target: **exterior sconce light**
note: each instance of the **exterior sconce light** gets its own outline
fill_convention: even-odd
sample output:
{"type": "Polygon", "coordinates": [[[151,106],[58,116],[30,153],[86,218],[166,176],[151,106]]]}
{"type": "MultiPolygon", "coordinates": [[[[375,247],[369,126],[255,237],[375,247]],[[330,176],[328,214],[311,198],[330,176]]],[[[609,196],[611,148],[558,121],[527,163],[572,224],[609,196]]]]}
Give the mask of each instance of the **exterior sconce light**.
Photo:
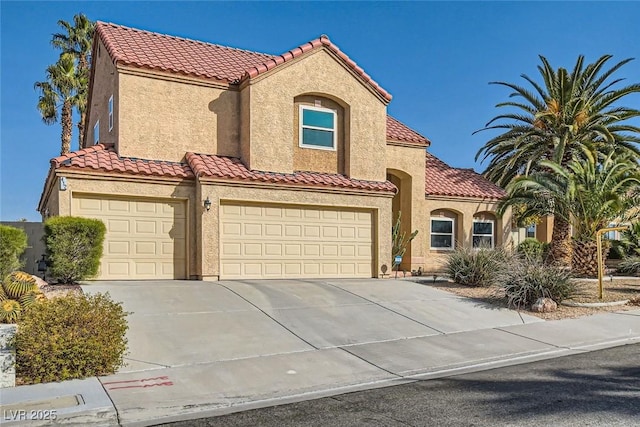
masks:
{"type": "Polygon", "coordinates": [[[211,209],[212,203],[208,196],[204,201],[204,207],[206,211],[209,211],[211,209]]]}

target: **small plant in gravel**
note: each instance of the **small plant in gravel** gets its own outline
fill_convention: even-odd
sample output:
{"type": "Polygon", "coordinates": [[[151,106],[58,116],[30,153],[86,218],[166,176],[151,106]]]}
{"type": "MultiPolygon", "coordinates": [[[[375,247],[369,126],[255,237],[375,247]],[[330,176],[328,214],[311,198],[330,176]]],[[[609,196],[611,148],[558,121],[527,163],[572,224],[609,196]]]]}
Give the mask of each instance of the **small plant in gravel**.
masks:
{"type": "Polygon", "coordinates": [[[448,254],[445,266],[445,270],[449,277],[456,283],[469,286],[482,287],[488,287],[494,284],[509,257],[504,250],[483,248],[478,249],[460,248],[448,254]]]}
{"type": "Polygon", "coordinates": [[[23,383],[29,384],[77,379],[114,373],[123,363],[123,359],[127,346],[126,332],[128,328],[126,320],[127,313],[123,310],[122,305],[111,300],[108,294],[87,295],[69,295],[48,300],[28,307],[19,323],[13,342],[16,353],[16,374],[23,383]]]}
{"type": "Polygon", "coordinates": [[[627,257],[622,260],[618,265],[617,269],[618,273],[626,275],[631,275],[640,276],[640,255],[635,257],[627,257]]]}
{"type": "Polygon", "coordinates": [[[539,298],[546,297],[552,299],[558,303],[566,299],[576,296],[578,292],[577,285],[571,279],[570,271],[557,266],[543,264],[540,260],[536,260],[525,258],[514,258],[508,264],[507,268],[502,269],[498,278],[498,285],[504,292],[510,307],[521,309],[531,306],[539,298]]]}

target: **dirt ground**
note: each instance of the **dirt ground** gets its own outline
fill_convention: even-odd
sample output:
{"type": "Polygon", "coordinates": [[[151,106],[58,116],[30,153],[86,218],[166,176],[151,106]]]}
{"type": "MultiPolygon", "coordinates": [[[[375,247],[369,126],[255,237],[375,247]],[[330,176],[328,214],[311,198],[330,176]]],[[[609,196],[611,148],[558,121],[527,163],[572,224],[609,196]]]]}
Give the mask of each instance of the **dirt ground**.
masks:
{"type": "MultiPolygon", "coordinates": [[[[638,309],[640,305],[640,278],[613,278],[607,277],[603,284],[603,300],[598,299],[599,289],[597,280],[584,280],[576,279],[580,287],[579,295],[570,301],[584,303],[592,303],[631,300],[627,305],[606,307],[572,307],[559,304],[556,311],[548,313],[539,313],[528,310],[520,310],[529,314],[548,320],[553,320],[585,316],[610,311],[620,311],[638,309]]],[[[461,296],[501,307],[507,307],[507,301],[503,294],[497,288],[488,288],[472,287],[441,280],[434,281],[429,279],[420,279],[419,283],[430,286],[461,296]]]]}

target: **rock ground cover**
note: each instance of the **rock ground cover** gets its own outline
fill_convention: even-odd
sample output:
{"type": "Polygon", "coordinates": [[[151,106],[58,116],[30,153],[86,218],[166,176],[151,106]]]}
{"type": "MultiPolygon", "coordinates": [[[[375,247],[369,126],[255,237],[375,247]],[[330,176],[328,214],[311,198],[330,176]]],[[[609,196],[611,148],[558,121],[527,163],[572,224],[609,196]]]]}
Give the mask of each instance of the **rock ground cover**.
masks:
{"type": "MultiPolygon", "coordinates": [[[[584,303],[592,303],[631,300],[628,304],[620,306],[602,307],[571,307],[560,304],[555,312],[540,313],[526,310],[527,313],[547,320],[554,320],[580,317],[608,311],[622,311],[636,309],[640,306],[640,278],[615,278],[611,280],[608,276],[603,284],[604,290],[604,297],[602,301],[598,297],[598,282],[593,280],[582,280],[576,279],[579,284],[580,292],[572,301],[584,303]]],[[[426,279],[415,279],[419,283],[461,296],[486,303],[496,307],[507,307],[507,301],[503,294],[500,290],[493,287],[474,287],[457,284],[449,281],[426,279]]]]}

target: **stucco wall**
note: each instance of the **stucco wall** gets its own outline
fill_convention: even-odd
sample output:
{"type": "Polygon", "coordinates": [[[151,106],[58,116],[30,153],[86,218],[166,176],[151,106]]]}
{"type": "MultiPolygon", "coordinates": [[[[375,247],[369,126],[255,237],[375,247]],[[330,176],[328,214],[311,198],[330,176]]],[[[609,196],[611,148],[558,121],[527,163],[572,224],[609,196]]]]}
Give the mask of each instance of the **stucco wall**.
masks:
{"type": "Polygon", "coordinates": [[[54,202],[58,199],[58,215],[71,216],[75,215],[73,207],[72,199],[83,194],[98,194],[107,197],[141,197],[154,199],[169,198],[187,200],[187,216],[188,265],[188,275],[193,276],[196,272],[196,255],[197,251],[195,235],[196,214],[200,212],[200,206],[194,205],[196,189],[194,180],[186,180],[179,182],[172,181],[152,180],[133,182],[129,179],[113,176],[99,176],[67,174],[67,191],[60,191],[57,185],[53,190],[52,195],[58,197],[50,197],[48,203],[51,211],[55,209],[54,202]]]}
{"type": "Polygon", "coordinates": [[[396,197],[396,204],[395,213],[399,208],[402,213],[402,221],[401,230],[408,235],[418,229],[418,234],[407,250],[400,268],[408,271],[417,269],[425,264],[425,247],[422,242],[428,232],[428,214],[425,210],[425,164],[426,160],[424,148],[408,147],[391,145],[387,145],[385,162],[388,174],[395,177],[392,181],[399,189],[399,193],[396,197]]]}
{"type": "Polygon", "coordinates": [[[298,130],[294,122],[294,99],[298,96],[308,94],[325,96],[340,102],[348,113],[349,141],[349,149],[345,161],[345,173],[352,178],[379,181],[385,181],[386,113],[386,105],[364,85],[336,59],[324,49],[318,49],[252,80],[242,91],[250,91],[250,112],[243,112],[243,118],[249,117],[249,129],[250,153],[249,160],[242,158],[251,169],[290,173],[294,170],[294,152],[292,143],[298,130]]]}
{"type": "MultiPolygon", "coordinates": [[[[456,246],[462,245],[470,248],[472,244],[472,233],[474,217],[478,217],[477,213],[496,213],[498,202],[490,200],[436,197],[432,196],[424,201],[426,216],[425,232],[420,240],[426,254],[423,268],[427,272],[438,272],[443,270],[448,251],[444,250],[435,250],[430,248],[430,215],[455,218],[456,236],[456,246]]],[[[509,209],[503,217],[495,216],[495,247],[503,246],[508,249],[512,247],[511,230],[511,213],[509,209]]],[[[486,219],[491,215],[485,215],[486,219]]]]}
{"type": "Polygon", "coordinates": [[[201,183],[200,198],[204,199],[208,197],[212,201],[213,205],[210,211],[201,210],[198,219],[201,223],[197,228],[202,232],[200,239],[202,247],[198,261],[203,280],[217,280],[219,276],[219,245],[220,201],[239,201],[287,204],[345,207],[371,209],[373,213],[374,228],[373,233],[375,245],[376,257],[374,261],[375,274],[379,274],[383,263],[390,267],[391,249],[391,243],[389,233],[391,226],[391,197],[375,197],[364,195],[351,195],[332,192],[319,192],[307,190],[299,190],[264,188],[259,188],[248,186],[228,186],[211,183],[201,183]]]}
{"type": "Polygon", "coordinates": [[[295,98],[293,113],[294,117],[294,128],[299,131],[293,133],[294,138],[292,142],[293,146],[293,170],[298,171],[310,171],[339,174],[344,174],[344,157],[347,150],[347,141],[345,138],[345,109],[336,102],[325,97],[317,96],[304,95],[295,98]],[[337,127],[336,150],[324,150],[305,147],[300,147],[300,137],[299,132],[301,119],[299,110],[301,105],[306,105],[320,107],[332,110],[336,112],[337,127]]]}
{"type": "Polygon", "coordinates": [[[84,147],[88,147],[94,144],[94,126],[99,119],[100,137],[100,142],[116,144],[119,127],[119,113],[118,74],[110,56],[100,40],[94,60],[94,77],[90,102],[91,103],[88,113],[85,132],[86,136],[84,147]],[[108,100],[113,95],[114,113],[114,125],[111,131],[109,130],[108,109],[108,100]]]}
{"type": "Polygon", "coordinates": [[[119,154],[124,157],[129,157],[173,161],[182,161],[186,152],[190,151],[236,157],[240,157],[239,134],[240,101],[238,92],[224,89],[196,80],[179,79],[161,75],[150,76],[123,69],[119,70],[120,103],[120,128],[119,154]]]}

